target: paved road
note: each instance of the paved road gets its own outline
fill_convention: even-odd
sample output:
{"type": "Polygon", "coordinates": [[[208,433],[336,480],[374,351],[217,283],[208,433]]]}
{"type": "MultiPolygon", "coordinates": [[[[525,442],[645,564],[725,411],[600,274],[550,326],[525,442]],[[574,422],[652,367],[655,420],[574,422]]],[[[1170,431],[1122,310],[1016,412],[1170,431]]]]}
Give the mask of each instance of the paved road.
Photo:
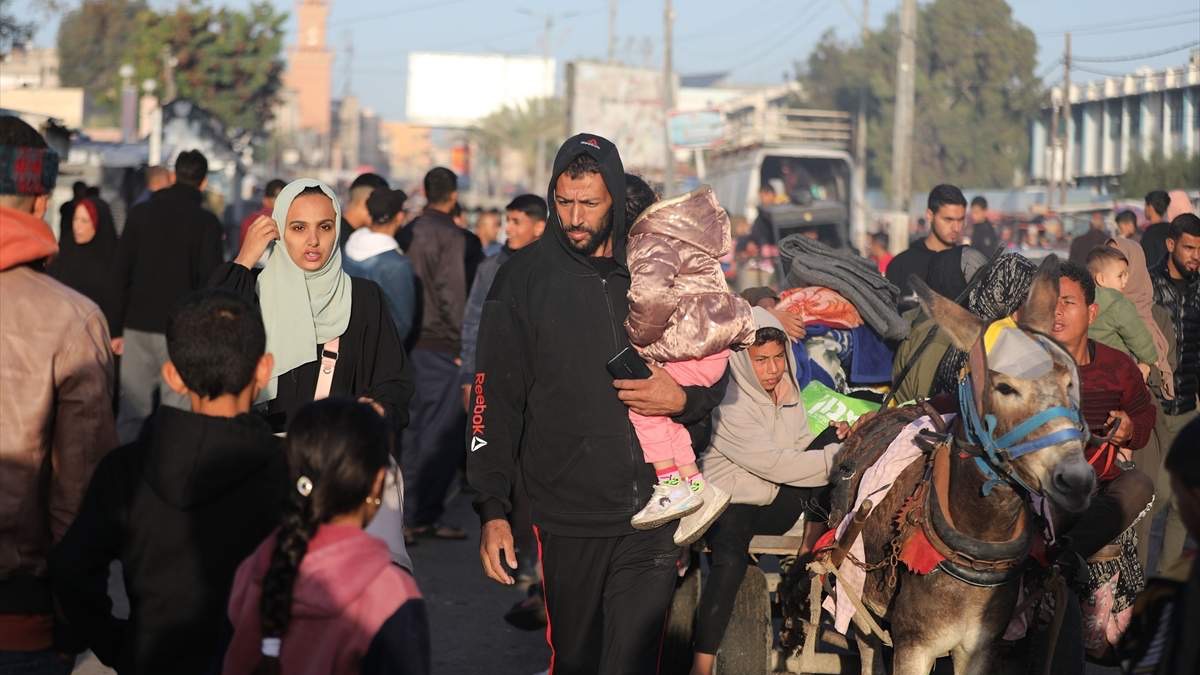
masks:
{"type": "MultiPolygon", "coordinates": [[[[418,583],[426,599],[431,625],[433,672],[438,675],[532,675],[547,670],[549,653],[543,632],[524,632],[511,627],[501,619],[506,610],[524,596],[515,589],[504,587],[483,577],[478,558],[479,525],[468,498],[463,494],[452,501],[446,520],[469,531],[469,540],[456,542],[424,540],[410,549],[418,583]]],[[[115,675],[113,671],[100,664],[91,653],[87,653],[79,659],[73,675],[115,675]]],[[[118,584],[110,584],[110,594],[114,597],[118,615],[128,612],[122,587],[118,584]]]]}
{"type": "MultiPolygon", "coordinates": [[[[503,587],[484,578],[480,569],[477,550],[479,531],[478,522],[466,496],[458,496],[451,504],[445,520],[468,529],[469,540],[459,542],[424,540],[410,550],[419,584],[426,599],[430,618],[432,639],[433,671],[436,675],[534,675],[546,669],[549,656],[543,633],[518,631],[502,621],[502,614],[524,595],[514,589],[503,587]]],[[[113,673],[88,654],[81,658],[74,675],[109,675],[113,673]]],[[[1088,665],[1087,675],[1114,675],[1120,671],[1088,665]]],[[[118,602],[119,611],[124,611],[122,600],[118,602]]],[[[121,592],[114,588],[114,598],[121,592]]]]}
{"type": "Polygon", "coordinates": [[[430,617],[433,657],[433,673],[440,675],[532,675],[547,669],[549,653],[543,632],[524,632],[511,627],[501,619],[507,608],[525,596],[517,590],[500,585],[483,577],[478,555],[479,523],[466,496],[460,496],[452,502],[445,521],[468,529],[469,540],[459,542],[423,540],[409,551],[413,561],[417,580],[426,599],[430,617]]]}

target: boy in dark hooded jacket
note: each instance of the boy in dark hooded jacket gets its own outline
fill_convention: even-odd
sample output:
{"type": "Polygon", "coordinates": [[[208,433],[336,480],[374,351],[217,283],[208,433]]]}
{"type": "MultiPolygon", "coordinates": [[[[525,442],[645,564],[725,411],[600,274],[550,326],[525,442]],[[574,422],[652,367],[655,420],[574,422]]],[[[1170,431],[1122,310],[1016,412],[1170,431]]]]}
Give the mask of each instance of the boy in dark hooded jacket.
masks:
{"type": "Polygon", "coordinates": [[[246,301],[226,291],[210,290],[191,296],[168,319],[166,337],[170,359],[163,367],[164,381],[191,401],[191,412],[164,406],[151,418],[138,441],[109,453],[97,468],[77,518],[50,557],[55,596],[73,627],[79,631],[98,658],[119,673],[213,673],[223,629],[226,603],[237,566],[277,526],[287,480],[286,456],[265,420],[248,413],[256,394],[271,378],[272,356],[265,353],[265,334],[260,312],[246,301]],[[113,617],[107,590],[108,571],[112,560],[121,560],[131,610],[128,621],[113,617]]]}

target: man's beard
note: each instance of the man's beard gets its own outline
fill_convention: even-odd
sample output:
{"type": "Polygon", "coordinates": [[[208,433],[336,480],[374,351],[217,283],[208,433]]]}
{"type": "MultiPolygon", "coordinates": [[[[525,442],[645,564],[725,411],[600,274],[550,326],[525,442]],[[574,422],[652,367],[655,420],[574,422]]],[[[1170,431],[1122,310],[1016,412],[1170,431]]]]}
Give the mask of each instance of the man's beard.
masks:
{"type": "MultiPolygon", "coordinates": [[[[940,243],[949,248],[953,248],[959,244],[958,240],[953,241],[949,241],[944,237],[940,234],[936,228],[931,227],[931,231],[935,237],[940,243]]],[[[961,234],[960,237],[961,240],[961,234]]]]}
{"type": "Polygon", "coordinates": [[[565,235],[577,231],[590,233],[590,237],[578,243],[568,237],[567,242],[578,253],[590,257],[610,238],[613,227],[613,214],[611,208],[605,215],[600,231],[594,233],[581,226],[562,227],[565,235]]]}
{"type": "Polygon", "coordinates": [[[1183,260],[1174,253],[1167,254],[1171,257],[1173,265],[1183,278],[1189,279],[1197,275],[1200,269],[1190,269],[1185,265],[1183,260]]]}

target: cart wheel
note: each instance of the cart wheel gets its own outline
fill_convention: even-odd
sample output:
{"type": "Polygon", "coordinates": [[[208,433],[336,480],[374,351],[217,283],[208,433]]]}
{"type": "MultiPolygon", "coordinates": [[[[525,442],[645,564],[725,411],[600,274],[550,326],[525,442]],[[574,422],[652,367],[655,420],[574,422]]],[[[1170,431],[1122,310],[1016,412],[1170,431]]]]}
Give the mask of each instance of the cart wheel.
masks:
{"type": "Polygon", "coordinates": [[[692,658],[692,641],[696,612],[699,603],[701,591],[701,574],[698,557],[683,578],[679,581],[674,594],[664,638],[660,671],[661,675],[686,675],[690,671],[692,658]]]}
{"type": "Polygon", "coordinates": [[[771,671],[771,653],[773,644],[770,602],[765,575],[757,565],[749,565],[735,600],[733,612],[717,655],[715,672],[719,675],[759,675],[771,671]]]}

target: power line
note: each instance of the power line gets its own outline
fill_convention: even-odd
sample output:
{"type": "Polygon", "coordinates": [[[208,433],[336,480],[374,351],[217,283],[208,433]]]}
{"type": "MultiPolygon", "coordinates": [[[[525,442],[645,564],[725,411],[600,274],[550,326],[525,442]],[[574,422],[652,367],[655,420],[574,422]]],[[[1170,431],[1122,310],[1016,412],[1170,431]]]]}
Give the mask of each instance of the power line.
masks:
{"type": "Polygon", "coordinates": [[[1036,75],[1036,79],[1043,80],[1052,72],[1058,68],[1058,66],[1062,64],[1062,58],[1060,57],[1052,63],[1046,64],[1040,72],[1036,75]]]}
{"type": "MultiPolygon", "coordinates": [[[[418,51],[424,49],[444,51],[475,45],[490,45],[496,41],[523,35],[530,35],[537,33],[540,29],[527,27],[523,27],[512,31],[498,34],[492,33],[473,38],[451,43],[442,43],[425,48],[417,48],[410,45],[397,46],[397,50],[418,51]]],[[[573,13],[569,16],[558,16],[555,20],[565,22],[597,14],[605,10],[597,9],[577,13],[573,13]]],[[[376,55],[391,55],[395,52],[379,50],[372,50],[359,54],[376,55]]]]}
{"type": "Polygon", "coordinates": [[[1165,72],[1159,71],[1138,74],[1136,73],[1120,73],[1099,69],[1081,66],[1077,66],[1073,69],[1083,72],[1104,77],[1122,79],[1129,78],[1135,80],[1144,80],[1165,77],[1165,72]]]}
{"type": "Polygon", "coordinates": [[[1173,12],[1159,15],[1138,17],[1124,20],[1108,21],[1071,27],[1055,30],[1036,31],[1036,35],[1062,35],[1068,32],[1075,34],[1083,34],[1093,30],[1098,30],[1115,27],[1127,28],[1149,22],[1157,22],[1166,19],[1174,19],[1170,25],[1174,25],[1182,16],[1200,14],[1200,10],[1185,10],[1180,12],[1173,12]]]}
{"type": "Polygon", "coordinates": [[[860,16],[849,3],[849,0],[840,0],[849,17],[854,21],[860,30],[860,32],[864,32],[868,29],[867,24],[868,17],[864,15],[860,16]]]}
{"type": "Polygon", "coordinates": [[[795,23],[788,26],[780,37],[750,57],[729,68],[729,72],[737,71],[746,66],[753,64],[777,49],[790,39],[795,38],[795,33],[807,23],[813,20],[828,7],[828,3],[822,3],[818,0],[812,0],[801,10],[799,20],[795,23]],[[819,4],[816,11],[810,14],[809,11],[819,4]]]}
{"type": "Polygon", "coordinates": [[[743,19],[749,12],[768,2],[773,2],[776,0],[760,0],[753,6],[748,8],[744,7],[738,9],[738,11],[724,18],[720,21],[702,29],[682,34],[674,38],[676,42],[687,41],[695,38],[708,36],[720,32],[728,32],[730,25],[736,25],[736,21],[743,19]]]}
{"type": "Polygon", "coordinates": [[[1115,63],[1139,60],[1157,57],[1176,52],[1186,50],[1200,46],[1200,41],[1193,40],[1193,41],[1162,50],[1131,55],[1108,57],[1072,57],[1076,61],[1092,63],[1115,63]]]}
{"type": "Polygon", "coordinates": [[[406,7],[341,19],[330,23],[330,26],[338,26],[370,21],[423,11],[426,10],[465,2],[468,0],[441,0],[441,1],[406,7]]]}
{"type": "MultiPolygon", "coordinates": [[[[1075,70],[1095,75],[1112,78],[1122,78],[1126,75],[1082,66],[1076,66],[1075,70]]],[[[1137,78],[1142,76],[1133,76],[1137,78]]]]}
{"type": "Polygon", "coordinates": [[[1074,35],[1085,36],[1094,36],[1116,34],[1124,34],[1152,30],[1158,30],[1167,29],[1180,26],[1187,26],[1193,23],[1200,25],[1200,17],[1196,17],[1196,19],[1188,21],[1176,20],[1164,21],[1156,23],[1140,25],[1116,27],[1073,33],[1074,35]]]}

